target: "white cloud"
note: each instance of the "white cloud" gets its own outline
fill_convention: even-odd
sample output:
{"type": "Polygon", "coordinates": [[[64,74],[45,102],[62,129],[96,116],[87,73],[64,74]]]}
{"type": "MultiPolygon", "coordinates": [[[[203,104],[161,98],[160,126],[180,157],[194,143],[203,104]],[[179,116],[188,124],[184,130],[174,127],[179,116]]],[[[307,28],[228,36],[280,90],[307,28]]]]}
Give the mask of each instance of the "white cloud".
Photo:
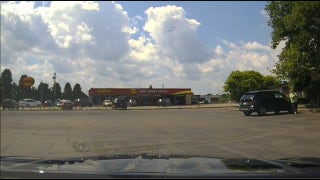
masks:
{"type": "Polygon", "coordinates": [[[224,51],[222,47],[219,45],[215,48],[214,52],[217,56],[221,56],[220,57],[224,55],[224,51]]]}
{"type": "Polygon", "coordinates": [[[197,94],[202,94],[218,92],[222,87],[228,75],[235,70],[254,70],[267,74],[267,68],[272,69],[280,50],[272,50],[267,46],[255,41],[239,44],[221,39],[215,47],[208,48],[198,39],[198,29],[202,23],[197,20],[187,17],[183,8],[174,6],[152,7],[145,11],[146,19],[138,16],[130,20],[122,6],[116,3],[108,2],[51,2],[49,7],[42,6],[35,9],[33,2],[1,2],[1,69],[8,68],[12,71],[14,81],[18,82],[21,75],[25,74],[35,77],[37,84],[42,80],[51,86],[53,73],[57,72],[57,80],[63,88],[66,82],[70,82],[73,87],[75,83],[80,83],[84,92],[93,87],[147,87],[151,84],[155,87],[161,87],[163,83],[166,88],[191,88],[197,94]],[[136,33],[139,29],[143,31],[139,37],[134,39],[130,36],[136,33]],[[142,22],[144,27],[138,27],[142,22]]]}
{"type": "Polygon", "coordinates": [[[147,20],[144,27],[144,30],[150,33],[150,36],[154,41],[158,48],[160,53],[164,56],[169,57],[182,63],[203,62],[209,59],[209,54],[207,50],[203,44],[199,40],[197,36],[197,30],[201,23],[193,19],[189,19],[185,17],[185,12],[181,7],[171,6],[169,5],[164,7],[157,7],[155,8],[151,7],[145,11],[147,16],[147,20]]]}
{"type": "Polygon", "coordinates": [[[157,49],[155,45],[150,42],[150,39],[149,39],[144,36],[141,36],[137,39],[139,40],[131,39],[130,38],[129,42],[131,49],[130,55],[132,58],[133,59],[139,61],[151,61],[154,56],[156,56],[157,52],[157,49]]]}
{"type": "Polygon", "coordinates": [[[249,50],[254,50],[258,49],[265,50],[270,50],[270,47],[269,46],[265,46],[255,41],[253,42],[249,42],[245,44],[244,45],[245,48],[249,50]]]}
{"type": "Polygon", "coordinates": [[[266,18],[269,18],[267,11],[263,9],[263,10],[260,11],[260,14],[266,18]]]}

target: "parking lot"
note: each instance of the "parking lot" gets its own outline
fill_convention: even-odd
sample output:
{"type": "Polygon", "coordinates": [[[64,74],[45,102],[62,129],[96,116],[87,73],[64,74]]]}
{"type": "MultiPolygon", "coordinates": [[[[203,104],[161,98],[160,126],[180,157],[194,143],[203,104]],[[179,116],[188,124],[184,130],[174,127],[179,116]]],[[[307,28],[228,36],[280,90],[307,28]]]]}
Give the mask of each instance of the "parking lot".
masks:
{"type": "Polygon", "coordinates": [[[16,155],[48,158],[53,157],[78,157],[96,155],[137,154],[143,153],[160,154],[220,157],[245,157],[269,159],[276,159],[286,157],[320,157],[320,142],[318,141],[320,124],[320,114],[302,110],[296,115],[283,112],[277,115],[271,113],[266,116],[259,116],[253,113],[250,117],[245,116],[233,106],[225,107],[195,106],[186,107],[173,106],[169,107],[131,107],[127,110],[114,110],[95,107],[78,109],[72,111],[50,110],[42,109],[41,111],[33,109],[27,109],[15,111],[1,111],[1,156],[16,155]]]}

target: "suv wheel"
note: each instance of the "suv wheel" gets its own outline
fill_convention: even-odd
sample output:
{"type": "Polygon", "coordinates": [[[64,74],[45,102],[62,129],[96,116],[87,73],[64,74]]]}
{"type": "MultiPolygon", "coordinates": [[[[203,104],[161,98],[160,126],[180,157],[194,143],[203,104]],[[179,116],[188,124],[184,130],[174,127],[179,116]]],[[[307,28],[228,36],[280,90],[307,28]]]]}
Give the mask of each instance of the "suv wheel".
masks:
{"type": "Polygon", "coordinates": [[[252,112],[248,111],[244,111],[244,113],[246,116],[250,116],[252,112]]]}
{"type": "Polygon", "coordinates": [[[267,111],[265,107],[263,106],[261,106],[258,111],[258,115],[263,116],[261,115],[266,115],[267,111]]]}
{"type": "Polygon", "coordinates": [[[278,115],[280,112],[279,110],[276,110],[275,113],[276,114],[278,115]]]}

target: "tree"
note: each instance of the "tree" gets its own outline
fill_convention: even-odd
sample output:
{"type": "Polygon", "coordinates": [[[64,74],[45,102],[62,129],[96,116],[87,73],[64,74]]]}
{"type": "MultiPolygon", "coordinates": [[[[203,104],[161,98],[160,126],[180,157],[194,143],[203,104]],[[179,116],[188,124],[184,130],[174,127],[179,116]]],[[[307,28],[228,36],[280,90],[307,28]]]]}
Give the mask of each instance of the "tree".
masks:
{"type": "Polygon", "coordinates": [[[83,98],[88,98],[88,96],[83,92],[82,92],[80,84],[76,83],[73,89],[73,97],[74,99],[83,98]]]}
{"type": "Polygon", "coordinates": [[[226,92],[230,92],[231,98],[237,102],[238,102],[243,94],[248,91],[260,89],[260,85],[263,81],[263,77],[260,73],[253,71],[246,71],[242,72],[238,71],[234,71],[228,76],[226,83],[225,81],[224,91],[226,92]]]}
{"type": "Polygon", "coordinates": [[[74,99],[81,98],[81,88],[80,84],[76,83],[73,89],[73,97],[74,99]]]}
{"type": "Polygon", "coordinates": [[[1,89],[1,103],[3,99],[9,98],[13,98],[13,94],[12,92],[13,88],[12,75],[10,70],[8,69],[6,69],[2,72],[1,77],[1,87],[0,85],[1,89]]]}
{"type": "Polygon", "coordinates": [[[65,85],[64,89],[63,98],[65,99],[69,99],[69,100],[73,99],[72,90],[72,88],[69,82],[68,81],[65,85]]]}
{"type": "Polygon", "coordinates": [[[61,87],[59,83],[56,82],[52,88],[51,92],[52,90],[52,97],[54,103],[57,99],[61,99],[62,97],[61,87]]]}
{"type": "Polygon", "coordinates": [[[272,35],[272,43],[271,47],[275,49],[279,44],[281,42],[285,42],[285,47],[283,48],[278,60],[273,71],[277,76],[285,80],[289,80],[289,86],[298,91],[306,91],[308,96],[311,101],[316,101],[319,106],[320,104],[320,79],[319,75],[320,71],[320,13],[320,2],[316,1],[270,1],[266,6],[266,10],[270,18],[267,24],[273,28],[272,35]]]}
{"type": "Polygon", "coordinates": [[[41,102],[44,103],[45,100],[51,99],[50,94],[49,85],[46,83],[40,82],[40,83],[37,90],[38,95],[37,95],[41,102]]]}
{"type": "Polygon", "coordinates": [[[18,85],[14,82],[13,81],[13,86],[12,91],[13,95],[13,99],[18,100],[19,100],[18,97],[18,85]]]}
{"type": "Polygon", "coordinates": [[[273,89],[281,86],[281,81],[273,76],[269,75],[265,76],[263,78],[263,83],[261,89],[273,89]]]}
{"type": "Polygon", "coordinates": [[[244,72],[238,71],[233,71],[229,76],[226,81],[224,86],[224,90],[225,92],[229,92],[230,94],[231,99],[236,101],[237,102],[238,102],[243,94],[248,91],[258,90],[265,89],[271,89],[276,87],[281,83],[274,78],[275,77],[269,76],[264,76],[259,73],[259,72],[254,71],[250,70],[252,71],[242,71],[244,72]]]}

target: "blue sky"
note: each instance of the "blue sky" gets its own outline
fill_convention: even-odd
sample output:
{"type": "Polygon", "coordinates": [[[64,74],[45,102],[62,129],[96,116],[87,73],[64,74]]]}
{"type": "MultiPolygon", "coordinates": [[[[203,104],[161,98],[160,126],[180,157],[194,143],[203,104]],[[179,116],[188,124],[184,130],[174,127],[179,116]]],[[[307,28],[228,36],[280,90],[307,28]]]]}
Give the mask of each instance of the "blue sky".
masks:
{"type": "Polygon", "coordinates": [[[274,50],[270,48],[271,29],[267,24],[267,17],[264,12],[266,1],[250,1],[246,2],[238,1],[200,1],[120,1],[82,2],[1,2],[1,70],[8,67],[12,72],[14,81],[18,82],[21,75],[25,74],[34,77],[36,81],[35,86],[41,81],[52,85],[52,75],[56,72],[58,81],[63,88],[67,81],[73,85],[79,82],[86,93],[91,87],[121,87],[134,88],[147,87],[151,84],[155,87],[162,87],[162,83],[169,88],[191,88],[195,94],[217,93],[222,92],[224,83],[230,73],[236,70],[255,70],[265,75],[270,74],[269,70],[273,68],[281,48],[274,50]]]}
{"type": "Polygon", "coordinates": [[[215,2],[209,1],[165,1],[161,2],[135,1],[118,1],[128,13],[129,18],[133,18],[137,16],[146,17],[144,11],[150,7],[173,5],[183,7],[186,13],[186,17],[196,19],[202,24],[199,28],[198,33],[202,41],[209,46],[214,46],[218,44],[219,38],[240,43],[244,41],[258,41],[261,43],[265,44],[269,43],[271,39],[270,36],[271,29],[267,24],[267,18],[260,13],[264,8],[267,2],[263,1],[247,1],[242,2],[238,1],[219,1],[215,2]]]}

